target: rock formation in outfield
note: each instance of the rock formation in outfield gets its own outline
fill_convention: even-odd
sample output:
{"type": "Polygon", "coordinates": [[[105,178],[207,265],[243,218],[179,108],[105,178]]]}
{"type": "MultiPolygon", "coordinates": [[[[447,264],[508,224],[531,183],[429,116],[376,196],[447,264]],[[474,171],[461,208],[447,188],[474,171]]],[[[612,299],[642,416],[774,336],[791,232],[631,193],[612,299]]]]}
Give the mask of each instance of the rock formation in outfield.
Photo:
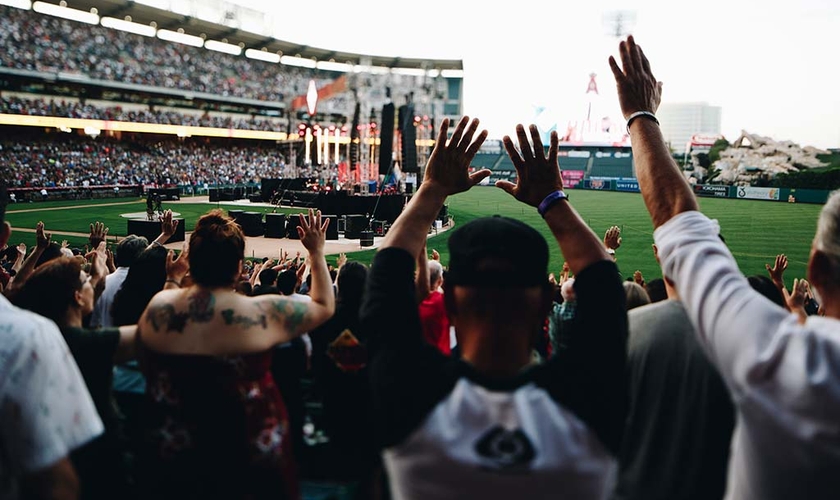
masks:
{"type": "Polygon", "coordinates": [[[750,185],[760,178],[771,179],[780,173],[786,173],[827,166],[816,157],[830,152],[809,146],[803,147],[790,141],[776,141],[770,138],[742,131],[740,137],[732,143],[730,147],[720,152],[720,159],[713,163],[711,171],[718,170],[719,174],[714,180],[725,184],[744,185],[750,185]]]}

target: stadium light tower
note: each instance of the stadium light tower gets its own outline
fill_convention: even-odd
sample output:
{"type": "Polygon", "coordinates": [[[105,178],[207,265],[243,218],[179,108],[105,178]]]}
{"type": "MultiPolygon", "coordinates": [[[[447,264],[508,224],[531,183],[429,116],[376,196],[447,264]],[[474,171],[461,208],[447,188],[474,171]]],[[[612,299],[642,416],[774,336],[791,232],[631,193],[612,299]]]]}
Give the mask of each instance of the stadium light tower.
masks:
{"type": "Polygon", "coordinates": [[[615,39],[623,39],[628,35],[632,34],[636,21],[636,15],[634,11],[624,10],[618,10],[605,13],[602,18],[602,23],[606,35],[615,39]]]}

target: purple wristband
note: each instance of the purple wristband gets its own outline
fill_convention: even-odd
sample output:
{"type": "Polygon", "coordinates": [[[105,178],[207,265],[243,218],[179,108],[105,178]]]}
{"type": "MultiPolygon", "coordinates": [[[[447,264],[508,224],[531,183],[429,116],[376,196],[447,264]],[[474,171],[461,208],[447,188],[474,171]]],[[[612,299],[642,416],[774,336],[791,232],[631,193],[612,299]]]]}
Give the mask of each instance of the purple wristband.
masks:
{"type": "Polygon", "coordinates": [[[538,207],[538,213],[543,217],[545,217],[546,212],[557,202],[561,200],[568,200],[568,197],[565,192],[561,190],[556,191],[551,193],[545,197],[538,207]]]}

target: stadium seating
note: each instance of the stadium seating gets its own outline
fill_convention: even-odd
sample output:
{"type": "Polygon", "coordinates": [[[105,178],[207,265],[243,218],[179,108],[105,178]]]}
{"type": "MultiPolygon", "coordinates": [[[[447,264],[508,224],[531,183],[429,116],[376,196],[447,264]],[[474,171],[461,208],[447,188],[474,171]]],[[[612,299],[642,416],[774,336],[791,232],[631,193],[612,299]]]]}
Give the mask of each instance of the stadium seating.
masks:
{"type": "Polygon", "coordinates": [[[631,178],[635,177],[632,158],[599,157],[595,157],[589,175],[591,177],[631,178]]]}

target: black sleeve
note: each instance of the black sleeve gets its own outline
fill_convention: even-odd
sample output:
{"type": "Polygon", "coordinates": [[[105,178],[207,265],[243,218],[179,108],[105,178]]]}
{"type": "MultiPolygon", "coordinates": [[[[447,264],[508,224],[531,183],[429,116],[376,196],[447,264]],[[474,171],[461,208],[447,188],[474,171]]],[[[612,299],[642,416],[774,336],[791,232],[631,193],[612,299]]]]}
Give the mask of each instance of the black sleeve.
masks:
{"type": "Polygon", "coordinates": [[[423,339],[414,285],[414,257],[404,250],[396,248],[387,248],[378,252],[373,261],[360,314],[362,328],[369,337],[370,377],[373,423],[380,447],[393,446],[403,441],[419,426],[430,411],[451,391],[456,379],[454,363],[423,339]]]}
{"type": "Polygon", "coordinates": [[[578,416],[597,434],[604,445],[616,455],[621,443],[627,408],[626,379],[625,375],[627,332],[626,296],[615,263],[607,261],[600,261],[589,266],[576,276],[574,286],[577,301],[575,316],[569,338],[569,348],[558,352],[547,364],[539,384],[546,388],[555,400],[578,416]]]}

